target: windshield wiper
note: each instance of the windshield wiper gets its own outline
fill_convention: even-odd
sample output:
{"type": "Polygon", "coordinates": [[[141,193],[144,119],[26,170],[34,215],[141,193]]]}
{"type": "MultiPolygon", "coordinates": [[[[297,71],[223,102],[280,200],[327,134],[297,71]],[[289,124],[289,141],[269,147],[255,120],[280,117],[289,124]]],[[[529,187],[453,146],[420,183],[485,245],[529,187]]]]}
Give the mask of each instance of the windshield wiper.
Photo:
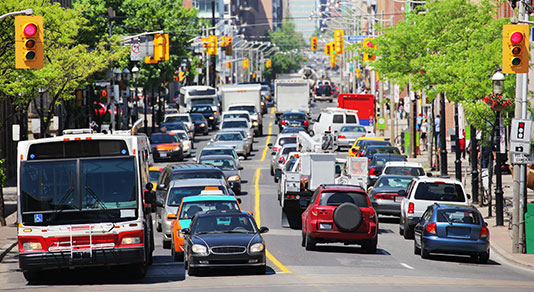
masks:
{"type": "Polygon", "coordinates": [[[108,211],[108,209],[103,202],[90,187],[86,185],[85,187],[84,187],[87,192],[88,193],[94,198],[97,204],[101,205],[102,208],[100,209],[104,210],[104,214],[106,214],[106,215],[111,222],[112,223],[112,227],[107,231],[108,233],[115,228],[115,224],[113,219],[114,219],[108,211]]]}
{"type": "MultiPolygon", "coordinates": [[[[53,215],[49,217],[48,222],[52,222],[59,214],[60,213],[64,210],[66,205],[64,205],[64,203],[69,196],[74,192],[74,188],[71,184],[71,186],[63,196],[60,201],[59,203],[54,210],[54,211],[53,215]]],[[[73,206],[71,205],[70,205],[71,207],[73,206]]]]}
{"type": "Polygon", "coordinates": [[[252,232],[247,230],[245,231],[229,230],[227,230],[222,233],[250,233],[252,232]]]}
{"type": "Polygon", "coordinates": [[[214,234],[219,233],[221,232],[213,231],[207,231],[205,232],[198,232],[194,233],[197,235],[206,234],[214,234]]]}

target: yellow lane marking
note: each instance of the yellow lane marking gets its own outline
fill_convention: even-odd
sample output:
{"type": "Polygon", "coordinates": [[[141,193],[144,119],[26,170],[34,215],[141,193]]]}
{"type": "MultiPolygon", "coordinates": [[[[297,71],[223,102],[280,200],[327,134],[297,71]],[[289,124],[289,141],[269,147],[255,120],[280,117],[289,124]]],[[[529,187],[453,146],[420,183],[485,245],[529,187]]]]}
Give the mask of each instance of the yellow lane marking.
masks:
{"type": "MultiPolygon", "coordinates": [[[[254,213],[254,217],[256,221],[258,226],[261,226],[260,205],[260,191],[259,184],[261,172],[261,168],[257,168],[255,174],[255,194],[254,213]]],[[[266,249],[266,257],[278,267],[282,272],[287,273],[293,273],[289,269],[282,264],[266,249]]],[[[268,137],[266,142],[265,147],[261,161],[264,161],[266,153],[268,148],[267,145],[270,139],[270,136],[272,132],[272,122],[269,125],[268,137]]]]}
{"type": "Polygon", "coordinates": [[[271,109],[271,113],[272,115],[275,111],[275,109],[274,105],[271,109]]]}
{"type": "Polygon", "coordinates": [[[264,161],[269,148],[267,146],[270,140],[270,139],[272,132],[272,122],[270,122],[269,125],[268,136],[265,143],[265,147],[263,152],[262,155],[261,161],[264,161]]]}

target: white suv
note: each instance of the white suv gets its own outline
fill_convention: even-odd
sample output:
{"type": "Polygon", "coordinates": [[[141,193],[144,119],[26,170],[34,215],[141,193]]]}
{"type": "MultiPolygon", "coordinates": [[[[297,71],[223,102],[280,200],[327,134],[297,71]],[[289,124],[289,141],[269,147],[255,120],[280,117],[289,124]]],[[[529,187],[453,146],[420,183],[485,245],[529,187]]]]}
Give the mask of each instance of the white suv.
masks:
{"type": "Polygon", "coordinates": [[[416,177],[421,176],[425,176],[425,171],[423,167],[420,163],[415,162],[395,161],[390,161],[385,164],[382,170],[381,174],[385,174],[404,175],[416,177]]]}
{"type": "Polygon", "coordinates": [[[190,134],[190,139],[193,139],[195,131],[194,125],[189,114],[185,113],[176,113],[174,114],[166,114],[165,117],[164,123],[174,123],[181,122],[187,126],[192,134],[190,134]]]}
{"type": "Polygon", "coordinates": [[[324,132],[329,131],[332,133],[340,131],[341,127],[348,125],[359,125],[359,120],[357,115],[357,111],[353,110],[349,110],[337,108],[328,108],[321,112],[313,126],[313,135],[318,135],[323,136],[324,132]]]}
{"type": "Polygon", "coordinates": [[[401,210],[399,230],[400,234],[406,239],[413,239],[414,235],[414,228],[418,221],[429,205],[436,203],[442,204],[451,204],[463,206],[469,206],[469,202],[470,196],[465,193],[465,189],[461,182],[452,179],[421,177],[415,177],[407,189],[407,194],[401,203],[401,210]]]}

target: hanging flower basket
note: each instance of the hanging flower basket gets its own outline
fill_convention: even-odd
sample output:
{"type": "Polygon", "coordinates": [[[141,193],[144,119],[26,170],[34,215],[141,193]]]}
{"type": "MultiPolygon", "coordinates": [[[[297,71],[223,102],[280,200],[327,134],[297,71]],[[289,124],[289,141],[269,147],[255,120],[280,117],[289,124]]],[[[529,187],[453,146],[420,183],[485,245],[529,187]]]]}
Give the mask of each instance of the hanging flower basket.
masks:
{"type": "Polygon", "coordinates": [[[491,94],[481,99],[495,111],[504,111],[508,108],[513,105],[513,100],[510,98],[505,97],[501,95],[500,95],[491,94]]]}

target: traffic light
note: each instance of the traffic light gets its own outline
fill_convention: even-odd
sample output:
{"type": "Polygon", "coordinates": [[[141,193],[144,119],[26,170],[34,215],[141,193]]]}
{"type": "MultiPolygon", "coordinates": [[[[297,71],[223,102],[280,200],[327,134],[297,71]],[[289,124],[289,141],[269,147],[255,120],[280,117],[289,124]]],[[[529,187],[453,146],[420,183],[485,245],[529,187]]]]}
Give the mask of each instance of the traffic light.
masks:
{"type": "Polygon", "coordinates": [[[336,55],[332,54],[330,56],[330,67],[332,68],[336,66],[336,55]]]}
{"type": "Polygon", "coordinates": [[[343,30],[335,30],[334,33],[334,40],[336,47],[336,54],[343,54],[344,44],[343,34],[344,34],[343,30]]]}
{"type": "Polygon", "coordinates": [[[521,25],[517,24],[503,25],[503,40],[502,44],[503,66],[502,73],[528,73],[529,65],[529,25],[527,24],[521,25]]]}
{"type": "Polygon", "coordinates": [[[324,49],[325,55],[330,55],[331,53],[330,43],[325,43],[325,47],[324,49]]]}
{"type": "Polygon", "coordinates": [[[159,61],[169,60],[169,35],[167,34],[155,34],[153,43],[154,47],[154,60],[159,61]]]}
{"type": "Polygon", "coordinates": [[[272,64],[272,63],[271,59],[266,59],[266,60],[265,64],[266,68],[271,68],[272,64]]]}
{"type": "Polygon", "coordinates": [[[226,68],[229,69],[233,68],[232,67],[232,62],[227,62],[226,64],[226,68]]]}
{"type": "Polygon", "coordinates": [[[249,67],[249,59],[247,58],[245,59],[243,59],[243,69],[248,69],[249,67]]]}
{"type": "Polygon", "coordinates": [[[208,45],[209,41],[208,38],[201,38],[201,42],[203,47],[203,53],[207,53],[208,51],[208,45]]]}
{"type": "Polygon", "coordinates": [[[109,102],[109,98],[107,89],[102,89],[100,93],[101,93],[100,102],[104,104],[108,104],[109,102]]]}
{"type": "Polygon", "coordinates": [[[369,54],[368,50],[371,49],[376,49],[376,45],[373,44],[373,42],[374,38],[365,38],[363,44],[363,61],[375,61],[376,59],[376,55],[372,54],[369,54]]]}
{"type": "Polygon", "coordinates": [[[318,38],[316,37],[311,37],[311,49],[312,51],[316,51],[318,47],[317,42],[318,42],[318,38]]]}
{"type": "Polygon", "coordinates": [[[331,55],[335,55],[339,53],[336,51],[337,47],[336,49],[336,44],[335,42],[331,42],[330,44],[331,48],[331,55]]]}
{"type": "Polygon", "coordinates": [[[225,54],[226,56],[230,56],[232,55],[233,39],[232,37],[227,37],[226,40],[225,54]]]}
{"type": "Polygon", "coordinates": [[[208,54],[211,55],[217,55],[217,42],[218,40],[216,35],[210,35],[208,38],[208,54]]]}
{"type": "Polygon", "coordinates": [[[185,77],[185,72],[179,72],[179,79],[177,79],[181,82],[184,81],[185,77]]]}
{"type": "Polygon", "coordinates": [[[15,16],[15,68],[20,69],[40,69],[44,67],[44,50],[43,41],[44,37],[43,20],[43,16],[15,16]]]}
{"type": "Polygon", "coordinates": [[[356,70],[356,77],[359,79],[361,79],[362,75],[361,74],[361,70],[362,69],[358,68],[356,70]]]}

